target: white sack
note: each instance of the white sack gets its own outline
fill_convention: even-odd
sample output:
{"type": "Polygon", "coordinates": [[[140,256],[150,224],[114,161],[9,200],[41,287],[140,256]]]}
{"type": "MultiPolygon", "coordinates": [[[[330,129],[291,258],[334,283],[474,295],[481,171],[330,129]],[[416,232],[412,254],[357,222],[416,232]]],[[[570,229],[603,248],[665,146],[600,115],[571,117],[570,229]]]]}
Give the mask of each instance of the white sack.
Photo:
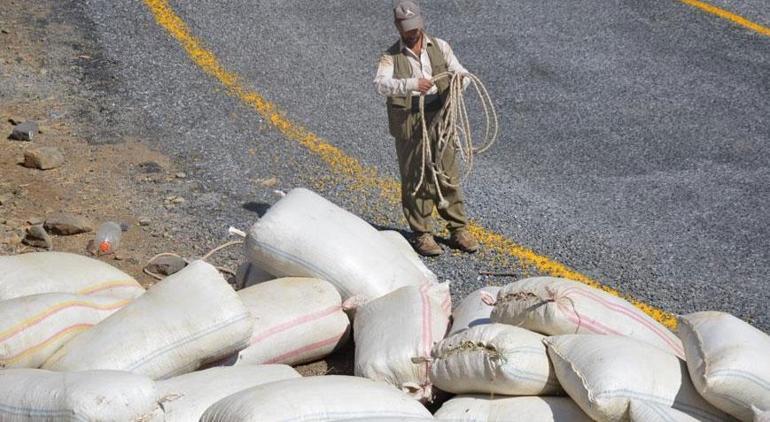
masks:
{"type": "Polygon", "coordinates": [[[0,256],[0,301],[8,299],[42,293],[69,293],[83,295],[96,295],[123,298],[134,298],[144,293],[144,289],[131,277],[118,269],[98,260],[75,254],[59,252],[38,252],[11,256],[0,256]]]}
{"type": "Polygon", "coordinates": [[[557,395],[563,393],[549,360],[545,346],[542,341],[544,336],[521,328],[502,324],[491,324],[474,327],[443,340],[434,346],[432,353],[433,360],[430,371],[430,378],[433,384],[443,390],[454,394],[473,393],[491,393],[507,395],[557,395]]]}
{"type": "Polygon", "coordinates": [[[401,287],[427,284],[432,281],[397,247],[366,222],[309,190],[299,188],[294,189],[270,208],[261,219],[250,228],[246,241],[247,255],[251,261],[270,273],[280,277],[308,277],[319,278],[330,282],[338,289],[344,300],[358,295],[369,300],[382,296],[401,287]]]}
{"type": "Polygon", "coordinates": [[[631,400],[629,407],[629,418],[630,422],[700,422],[700,420],[688,414],[667,406],[640,400],[631,400]]]}
{"type": "Polygon", "coordinates": [[[546,338],[545,342],[557,376],[563,388],[576,403],[593,419],[607,421],[619,421],[627,418],[630,400],[642,398],[646,401],[686,412],[702,420],[715,422],[730,420],[728,416],[706,402],[697,392],[690,381],[684,361],[659,348],[628,337],[595,335],[565,335],[546,338]]]}
{"type": "Polygon", "coordinates": [[[38,368],[57,350],[75,336],[89,329],[128,303],[129,299],[120,299],[101,296],[85,296],[57,293],[48,293],[21,297],[0,302],[0,368],[38,368]]]}
{"type": "Polygon", "coordinates": [[[431,414],[428,410],[405,394],[386,384],[356,377],[331,375],[308,377],[276,382],[255,387],[232,395],[214,404],[203,415],[200,422],[233,422],[311,421],[315,422],[343,420],[353,418],[366,419],[378,417],[405,418],[430,418],[431,414]]]}
{"type": "Polygon", "coordinates": [[[188,372],[197,368],[204,362],[228,355],[246,346],[253,326],[253,320],[236,293],[214,267],[202,261],[195,261],[180,271],[157,283],[143,295],[90,330],[76,337],[57,352],[44,364],[43,368],[60,371],[71,371],[93,369],[111,369],[128,371],[146,375],[154,379],[161,379],[188,372]]]}
{"type": "Polygon", "coordinates": [[[449,334],[451,336],[467,329],[479,325],[488,324],[492,323],[490,317],[493,307],[484,302],[483,298],[489,298],[493,300],[497,297],[500,287],[494,286],[489,286],[477,290],[469,294],[452,312],[452,325],[449,334]]]}
{"type": "Polygon", "coordinates": [[[509,422],[513,421],[538,422],[590,422],[591,420],[571,399],[564,397],[499,397],[495,398],[483,395],[462,395],[445,402],[435,415],[435,419],[439,421],[464,422],[509,422]]]}
{"type": "Polygon", "coordinates": [[[310,278],[283,278],[262,283],[237,292],[244,304],[255,320],[254,328],[247,348],[239,352],[237,364],[255,364],[278,363],[293,365],[320,360],[348,340],[350,327],[349,319],[342,309],[340,295],[330,283],[322,280],[310,278]]]}
{"type": "Polygon", "coordinates": [[[380,234],[393,244],[392,245],[396,247],[424,274],[427,279],[431,280],[432,283],[438,283],[438,279],[435,274],[427,267],[407,239],[397,231],[391,230],[380,231],[380,234]]]}
{"type": "Polygon", "coordinates": [[[355,375],[389,383],[420,400],[431,399],[432,391],[428,373],[431,349],[434,343],[443,339],[448,327],[448,315],[443,304],[450,302],[448,283],[419,287],[405,287],[368,303],[357,310],[354,322],[355,356],[355,375]]]}
{"type": "Polygon", "coordinates": [[[729,314],[720,312],[699,312],[680,317],[679,335],[685,347],[688,369],[694,385],[700,394],[713,405],[743,421],[751,421],[753,417],[752,406],[765,411],[770,411],[770,337],[747,323],[729,314]]]}
{"type": "Polygon", "coordinates": [[[290,367],[285,365],[261,365],[258,366],[220,367],[186,374],[158,382],[157,387],[162,399],[166,422],[181,422],[198,421],[204,412],[213,404],[221,399],[241,391],[260,385],[288,379],[301,378],[300,374],[290,367]]]}
{"type": "Polygon", "coordinates": [[[763,411],[755,407],[752,410],[754,414],[753,422],[770,422],[770,411],[763,411]]]}
{"type": "Polygon", "coordinates": [[[0,419],[4,422],[35,422],[88,421],[114,422],[163,420],[162,411],[158,403],[159,396],[154,382],[145,376],[115,371],[91,371],[67,373],[61,373],[35,369],[8,369],[0,371],[0,419]]]}
{"type": "Polygon", "coordinates": [[[559,278],[545,277],[537,277],[522,280],[507,285],[500,290],[491,318],[495,322],[510,324],[548,335],[575,334],[596,334],[628,336],[662,348],[684,359],[684,352],[680,340],[668,329],[625,300],[578,282],[559,278]]]}

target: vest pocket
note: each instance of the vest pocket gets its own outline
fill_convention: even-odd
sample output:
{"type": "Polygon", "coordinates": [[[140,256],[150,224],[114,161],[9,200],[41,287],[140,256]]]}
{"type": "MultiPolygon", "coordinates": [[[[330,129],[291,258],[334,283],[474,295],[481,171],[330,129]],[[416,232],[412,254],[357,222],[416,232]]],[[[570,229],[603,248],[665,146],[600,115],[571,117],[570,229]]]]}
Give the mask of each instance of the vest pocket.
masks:
{"type": "Polygon", "coordinates": [[[388,110],[389,131],[391,135],[398,140],[405,139],[410,139],[412,135],[412,123],[410,118],[411,110],[390,106],[388,110]]]}

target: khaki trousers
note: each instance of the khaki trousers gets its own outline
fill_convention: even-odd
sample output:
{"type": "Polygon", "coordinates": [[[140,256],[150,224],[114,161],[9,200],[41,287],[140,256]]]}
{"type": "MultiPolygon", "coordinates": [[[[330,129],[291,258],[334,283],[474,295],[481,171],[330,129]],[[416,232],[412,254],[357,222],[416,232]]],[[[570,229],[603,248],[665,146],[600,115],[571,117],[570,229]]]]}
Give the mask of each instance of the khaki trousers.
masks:
{"type": "MultiPolygon", "coordinates": [[[[395,141],[401,179],[401,195],[403,212],[412,231],[418,234],[432,232],[433,225],[432,213],[440,201],[429,168],[425,168],[425,175],[422,185],[416,195],[412,195],[420,179],[422,160],[421,146],[422,130],[420,113],[409,110],[403,110],[389,123],[398,125],[398,128],[391,128],[391,133],[400,133],[395,141]]],[[[436,211],[447,223],[447,227],[451,232],[464,228],[468,222],[464,207],[464,197],[461,189],[442,185],[442,193],[448,202],[448,207],[436,211]]],[[[455,146],[446,147],[444,154],[441,158],[441,163],[452,184],[457,184],[459,180],[459,164],[455,146]]],[[[431,153],[435,158],[436,150],[436,127],[432,124],[440,111],[425,112],[429,131],[431,153]]]]}

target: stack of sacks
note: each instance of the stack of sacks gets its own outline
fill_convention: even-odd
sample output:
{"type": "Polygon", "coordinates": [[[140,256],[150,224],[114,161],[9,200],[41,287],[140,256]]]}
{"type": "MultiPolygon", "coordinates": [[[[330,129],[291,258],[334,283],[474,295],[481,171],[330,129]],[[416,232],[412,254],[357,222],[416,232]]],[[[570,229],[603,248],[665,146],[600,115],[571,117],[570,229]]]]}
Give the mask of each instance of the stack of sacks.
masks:
{"type": "Polygon", "coordinates": [[[625,300],[578,282],[564,279],[548,277],[538,277],[523,280],[509,284],[500,290],[491,317],[492,321],[521,327],[547,335],[576,334],[595,334],[624,336],[631,337],[655,346],[684,359],[684,351],[680,340],[668,329],[625,300]]]}
{"type": "Polygon", "coordinates": [[[386,382],[395,386],[418,400],[431,400],[432,392],[429,374],[431,348],[435,342],[443,339],[448,329],[451,300],[449,296],[449,287],[447,283],[430,286],[414,287],[404,287],[364,305],[358,309],[354,323],[355,357],[355,375],[386,382]]]}
{"type": "Polygon", "coordinates": [[[333,421],[356,419],[369,421],[376,418],[391,418],[395,420],[430,419],[432,415],[422,405],[391,386],[362,378],[345,376],[317,376],[275,382],[258,386],[229,396],[212,405],[201,417],[200,422],[227,422],[238,421],[242,422],[287,421],[333,421]]]}
{"type": "Polygon", "coordinates": [[[459,305],[452,311],[452,325],[448,337],[472,327],[491,323],[490,315],[494,308],[485,302],[493,302],[501,287],[489,286],[477,290],[471,293],[463,299],[459,305]]]}
{"type": "Polygon", "coordinates": [[[144,289],[132,277],[105,263],[85,256],[58,252],[40,252],[11,256],[0,256],[0,301],[42,293],[68,293],[82,295],[104,296],[127,299],[133,299],[144,293],[144,289]]]}
{"type": "Polygon", "coordinates": [[[435,415],[435,419],[439,421],[464,422],[509,422],[513,420],[532,422],[590,422],[591,420],[571,399],[563,397],[510,397],[496,398],[491,396],[473,395],[462,395],[445,402],[435,415]]]}
{"type": "Polygon", "coordinates": [[[0,302],[0,368],[38,368],[55,352],[74,337],[87,330],[127,304],[130,300],[100,296],[85,296],[62,293],[45,293],[11,299],[0,302]]]}
{"type": "Polygon", "coordinates": [[[354,297],[360,298],[359,302],[371,300],[385,295],[401,287],[432,284],[435,280],[391,239],[379,232],[363,220],[309,190],[299,188],[293,190],[271,207],[263,217],[250,228],[246,241],[246,256],[260,268],[279,277],[309,277],[322,279],[331,283],[338,289],[344,301],[354,297]]]}
{"type": "Polygon", "coordinates": [[[342,309],[341,297],[335,288],[326,281],[310,278],[283,278],[262,283],[237,292],[239,296],[255,320],[254,328],[247,348],[238,353],[237,364],[250,364],[279,363],[294,365],[319,360],[329,354],[348,339],[350,327],[349,319],[342,309]]]}
{"type": "Polygon", "coordinates": [[[770,412],[770,337],[764,333],[732,315],[720,312],[699,312],[679,317],[679,335],[684,345],[687,358],[687,367],[696,389],[705,399],[718,408],[743,421],[759,420],[764,412],[770,412]]]}
{"type": "Polygon", "coordinates": [[[204,412],[212,405],[223,398],[244,390],[260,385],[278,381],[300,378],[300,374],[290,367],[285,365],[271,365],[249,366],[212,368],[202,371],[187,374],[158,382],[157,386],[165,414],[165,422],[179,422],[198,421],[204,412]]]}
{"type": "Polygon", "coordinates": [[[42,368],[58,371],[77,371],[93,369],[109,369],[133,372],[160,379],[192,371],[205,362],[226,356],[246,346],[253,329],[253,319],[238,296],[214,267],[202,261],[195,261],[181,271],[159,282],[143,295],[113,314],[93,328],[79,335],[60,349],[46,361],[42,368]]]}
{"type": "Polygon", "coordinates": [[[569,395],[592,419],[606,421],[619,421],[629,419],[631,401],[638,400],[660,407],[674,409],[687,414],[699,420],[715,422],[732,420],[729,416],[712,406],[701,397],[692,385],[684,362],[670,352],[629,337],[597,335],[563,335],[544,339],[558,380],[569,395]]]}
{"type": "Polygon", "coordinates": [[[159,404],[160,397],[154,382],[145,376],[117,371],[90,371],[66,373],[32,369],[7,369],[0,371],[0,420],[18,422],[56,421],[60,420],[95,421],[108,421],[112,422],[127,421],[163,421],[163,411],[159,404]]]}

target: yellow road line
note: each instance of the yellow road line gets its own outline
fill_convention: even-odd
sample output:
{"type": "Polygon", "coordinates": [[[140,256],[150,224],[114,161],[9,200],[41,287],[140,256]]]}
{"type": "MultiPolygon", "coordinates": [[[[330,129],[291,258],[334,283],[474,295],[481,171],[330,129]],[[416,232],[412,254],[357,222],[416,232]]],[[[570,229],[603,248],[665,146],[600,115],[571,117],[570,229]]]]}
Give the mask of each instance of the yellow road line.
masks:
{"type": "Polygon", "coordinates": [[[766,36],[770,36],[770,28],[754,22],[726,10],[698,0],[680,0],[681,2],[700,9],[706,12],[730,21],[738,25],[759,33],[766,36]]]}
{"type": "MultiPolygon", "coordinates": [[[[289,120],[275,104],[269,102],[257,92],[246,87],[236,74],[225,69],[211,51],[207,50],[199,40],[192,34],[184,21],[175,13],[166,0],[144,0],[154,16],[158,24],[166,30],[180,43],[190,58],[201,70],[215,78],[233,95],[250,106],[287,138],[298,143],[319,156],[330,168],[334,173],[350,178],[354,184],[354,188],[377,189],[385,200],[392,204],[400,204],[400,183],[392,178],[380,177],[375,169],[363,165],[357,160],[300,125],[289,120]]],[[[483,242],[485,247],[499,254],[512,257],[537,269],[540,273],[575,280],[601,289],[616,296],[623,296],[617,291],[604,285],[561,264],[513,242],[501,235],[472,222],[468,229],[483,242]]],[[[629,297],[623,297],[654,318],[670,328],[676,328],[676,320],[673,315],[629,297]]]]}

